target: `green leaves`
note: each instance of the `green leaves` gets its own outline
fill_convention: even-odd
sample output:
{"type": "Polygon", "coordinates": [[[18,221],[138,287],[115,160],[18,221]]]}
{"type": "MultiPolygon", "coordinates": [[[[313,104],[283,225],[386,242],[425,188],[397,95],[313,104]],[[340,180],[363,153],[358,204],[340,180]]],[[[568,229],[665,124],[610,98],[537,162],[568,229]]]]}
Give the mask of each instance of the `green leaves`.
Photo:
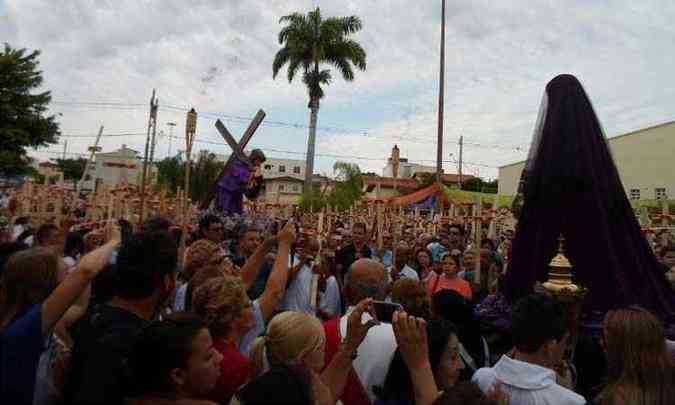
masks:
{"type": "Polygon", "coordinates": [[[290,83],[295,77],[298,70],[303,69],[303,82],[307,88],[310,99],[321,99],[324,95],[323,87],[330,84],[332,78],[329,70],[321,70],[320,65],[326,63],[338,69],[345,80],[351,81],[355,78],[354,67],[362,71],[366,69],[366,51],[355,41],[347,37],[362,29],[362,22],[357,16],[322,18],[319,7],[304,15],[297,12],[280,18],[280,23],[284,26],[279,33],[278,39],[282,47],[275,56],[272,68],[274,79],[283,67],[287,65],[287,77],[290,83]]]}
{"type": "Polygon", "coordinates": [[[53,116],[45,116],[51,96],[49,91],[36,92],[43,83],[42,72],[38,70],[40,52],[36,50],[29,53],[26,49],[15,49],[6,44],[0,54],[0,149],[3,153],[0,157],[0,174],[8,176],[26,173],[29,164],[25,148],[43,146],[56,143],[60,134],[58,124],[53,116]]]}

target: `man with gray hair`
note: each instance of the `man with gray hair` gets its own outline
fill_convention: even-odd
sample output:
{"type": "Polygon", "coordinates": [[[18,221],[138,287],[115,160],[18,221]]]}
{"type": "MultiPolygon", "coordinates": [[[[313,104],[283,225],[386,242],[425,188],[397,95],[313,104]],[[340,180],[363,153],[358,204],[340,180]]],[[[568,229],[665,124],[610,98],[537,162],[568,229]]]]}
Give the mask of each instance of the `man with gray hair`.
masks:
{"type": "MultiPolygon", "coordinates": [[[[383,385],[387,373],[397,345],[391,324],[381,323],[371,328],[358,349],[358,355],[353,362],[353,370],[350,374],[341,399],[344,405],[354,405],[374,402],[376,398],[372,387],[383,385]]],[[[347,331],[348,317],[356,304],[365,299],[383,300],[386,292],[386,272],[383,264],[371,259],[359,259],[353,263],[344,280],[344,294],[347,301],[348,308],[345,315],[341,318],[336,318],[323,324],[326,334],[326,364],[330,363],[347,331]]],[[[369,315],[364,313],[363,322],[367,322],[373,318],[369,315]]]]}

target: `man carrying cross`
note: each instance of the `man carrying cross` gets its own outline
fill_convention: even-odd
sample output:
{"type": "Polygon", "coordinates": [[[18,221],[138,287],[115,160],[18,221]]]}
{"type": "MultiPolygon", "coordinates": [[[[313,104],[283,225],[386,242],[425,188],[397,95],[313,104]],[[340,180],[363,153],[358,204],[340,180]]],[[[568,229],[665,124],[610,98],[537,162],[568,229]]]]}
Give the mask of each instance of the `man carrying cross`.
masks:
{"type": "Polygon", "coordinates": [[[260,166],[266,159],[264,153],[258,149],[254,149],[246,160],[236,155],[228,171],[217,183],[217,192],[215,202],[215,209],[226,215],[242,214],[243,209],[242,204],[244,195],[250,199],[255,199],[258,195],[262,186],[262,175],[260,166]]]}

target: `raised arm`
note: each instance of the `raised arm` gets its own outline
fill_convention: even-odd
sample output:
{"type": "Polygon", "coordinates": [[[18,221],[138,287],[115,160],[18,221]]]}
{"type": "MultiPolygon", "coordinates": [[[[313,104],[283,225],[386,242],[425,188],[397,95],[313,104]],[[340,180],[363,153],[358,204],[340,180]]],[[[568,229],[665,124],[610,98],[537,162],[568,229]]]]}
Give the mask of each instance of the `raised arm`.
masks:
{"type": "Polygon", "coordinates": [[[278,252],[265,288],[264,292],[258,300],[263,318],[267,322],[283,298],[288,280],[289,272],[289,259],[291,246],[295,239],[295,225],[292,223],[287,223],[277,237],[278,243],[278,252]]]}
{"type": "Polygon", "coordinates": [[[393,317],[393,328],[398,346],[404,361],[408,367],[413,385],[415,396],[415,403],[419,405],[431,405],[439,397],[439,391],[435,381],[429,360],[428,353],[428,344],[426,330],[426,322],[420,318],[409,316],[404,312],[396,312],[393,317]]]}
{"type": "Polygon", "coordinates": [[[117,248],[121,239],[119,228],[110,221],[107,231],[107,242],[102,246],[82,257],[75,270],[66,277],[47,298],[42,304],[42,328],[43,334],[48,333],[80,296],[95,277],[106,265],[113,250],[117,248]]]}
{"type": "Polygon", "coordinates": [[[241,277],[245,287],[248,290],[253,284],[257,278],[260,271],[266,255],[270,252],[277,242],[276,238],[268,238],[261,244],[258,247],[245,263],[240,271],[241,277]]]}

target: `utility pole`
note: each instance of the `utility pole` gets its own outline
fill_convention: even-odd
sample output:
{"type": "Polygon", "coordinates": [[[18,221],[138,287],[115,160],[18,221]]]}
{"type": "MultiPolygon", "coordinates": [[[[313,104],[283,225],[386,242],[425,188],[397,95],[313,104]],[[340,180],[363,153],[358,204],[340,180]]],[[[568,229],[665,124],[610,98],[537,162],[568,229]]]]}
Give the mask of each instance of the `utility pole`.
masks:
{"type": "MultiPolygon", "coordinates": [[[[81,178],[79,182],[77,187],[77,191],[80,192],[82,187],[83,182],[84,182],[87,175],[91,168],[92,162],[93,164],[94,154],[99,151],[98,145],[104,128],[105,127],[101,126],[98,133],[95,143],[93,147],[89,147],[90,152],[90,156],[86,164],[81,178]]],[[[94,188],[95,190],[95,183],[94,188]]]]}
{"type": "Polygon", "coordinates": [[[142,173],[141,188],[140,186],[141,195],[139,221],[139,225],[143,223],[144,217],[145,201],[145,197],[147,174],[150,142],[152,133],[152,137],[154,141],[156,130],[156,124],[158,101],[155,97],[155,89],[153,89],[152,96],[150,102],[150,110],[144,155],[144,160],[142,173]]]}
{"type": "Polygon", "coordinates": [[[446,4],[445,0],[442,0],[442,11],[441,18],[442,22],[441,27],[440,60],[439,94],[438,101],[438,128],[437,151],[437,183],[439,187],[439,191],[441,190],[442,180],[442,167],[443,153],[442,155],[443,143],[444,93],[444,78],[445,56],[445,12],[446,4]]]}
{"type": "Polygon", "coordinates": [[[175,126],[178,124],[174,122],[167,122],[166,125],[169,126],[169,136],[168,157],[171,158],[172,146],[173,131],[175,126]]]}
{"type": "Polygon", "coordinates": [[[62,155],[62,159],[64,160],[66,159],[67,149],[68,142],[66,139],[64,142],[64,147],[62,155]]]}
{"type": "Polygon", "coordinates": [[[463,136],[460,136],[459,145],[459,164],[458,168],[459,180],[459,187],[461,191],[461,189],[463,180],[462,175],[463,155],[463,136]]]}

